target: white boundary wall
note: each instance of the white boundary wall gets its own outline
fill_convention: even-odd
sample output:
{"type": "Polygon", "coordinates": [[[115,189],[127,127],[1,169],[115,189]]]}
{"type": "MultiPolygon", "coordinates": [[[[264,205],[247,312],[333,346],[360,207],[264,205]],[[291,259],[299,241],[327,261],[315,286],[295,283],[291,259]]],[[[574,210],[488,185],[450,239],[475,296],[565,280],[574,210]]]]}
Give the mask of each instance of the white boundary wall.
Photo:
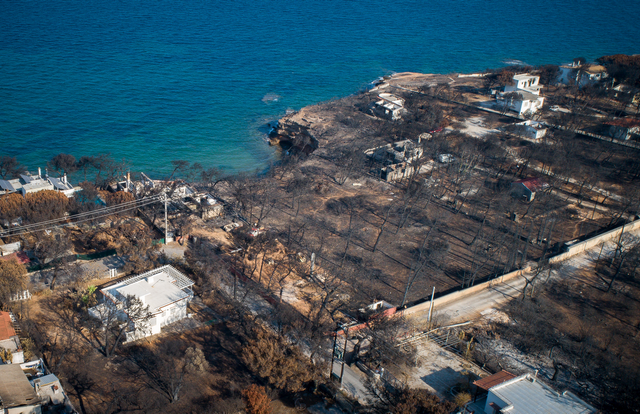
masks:
{"type": "Polygon", "coordinates": [[[637,220],[619,227],[584,241],[570,245],[565,253],[559,254],[549,259],[549,263],[555,263],[563,261],[596,246],[601,243],[620,237],[621,233],[637,230],[640,226],[640,220],[637,220]]]}
{"type": "MultiPolygon", "coordinates": [[[[633,231],[640,228],[640,219],[639,219],[589,239],[573,244],[568,247],[566,252],[559,254],[549,259],[549,263],[557,263],[568,259],[587,250],[596,246],[601,243],[620,237],[621,233],[633,231]]],[[[461,298],[509,281],[532,269],[526,266],[525,268],[510,272],[499,277],[491,280],[438,298],[433,301],[434,308],[440,305],[454,301],[461,298]]],[[[406,315],[429,310],[431,302],[426,301],[403,310],[401,314],[406,315]]]]}

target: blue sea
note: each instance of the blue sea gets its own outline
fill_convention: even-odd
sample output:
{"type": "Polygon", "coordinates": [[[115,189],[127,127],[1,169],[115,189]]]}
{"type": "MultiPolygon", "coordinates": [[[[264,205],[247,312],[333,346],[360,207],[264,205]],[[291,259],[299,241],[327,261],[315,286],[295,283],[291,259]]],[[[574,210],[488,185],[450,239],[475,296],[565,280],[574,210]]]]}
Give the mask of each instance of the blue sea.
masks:
{"type": "Polygon", "coordinates": [[[265,143],[266,124],[284,115],[286,111],[356,92],[380,76],[403,71],[444,73],[476,71],[505,65],[505,61],[518,60],[528,64],[565,63],[577,57],[592,59],[613,53],[640,54],[640,1],[562,0],[549,1],[433,0],[426,1],[285,0],[0,0],[0,155],[15,156],[31,170],[43,165],[53,156],[62,152],[77,156],[109,153],[116,159],[127,159],[134,169],[160,178],[170,170],[170,160],[182,159],[224,169],[228,172],[263,170],[279,158],[278,151],[265,143]]]}

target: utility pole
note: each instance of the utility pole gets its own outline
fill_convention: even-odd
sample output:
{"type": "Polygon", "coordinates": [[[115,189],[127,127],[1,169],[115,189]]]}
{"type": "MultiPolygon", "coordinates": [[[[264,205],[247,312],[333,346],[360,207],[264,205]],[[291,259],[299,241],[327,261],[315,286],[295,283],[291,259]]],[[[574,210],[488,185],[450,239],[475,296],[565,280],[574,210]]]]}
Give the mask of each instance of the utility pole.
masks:
{"type": "Polygon", "coordinates": [[[344,349],[342,355],[342,364],[340,378],[340,389],[341,387],[342,389],[345,364],[345,358],[347,350],[348,334],[348,330],[349,328],[347,326],[346,331],[343,326],[343,331],[345,334],[345,342],[344,349]]]}
{"type": "Polygon", "coordinates": [[[164,204],[165,224],[165,236],[164,240],[165,242],[165,246],[168,242],[168,225],[167,206],[168,198],[166,192],[164,195],[164,204]]]}
{"type": "MultiPolygon", "coordinates": [[[[431,300],[430,305],[428,319],[428,323],[431,324],[432,314],[433,307],[433,303],[435,291],[435,287],[434,285],[432,292],[431,300]]],[[[428,327],[431,328],[431,326],[428,327]]]]}
{"type": "MultiPolygon", "coordinates": [[[[330,380],[331,380],[333,376],[333,368],[335,356],[336,342],[337,344],[338,329],[337,328],[334,334],[334,338],[332,354],[330,369],[329,381],[330,380]]],[[[340,326],[336,327],[338,328],[340,326]]]]}
{"type": "Polygon", "coordinates": [[[316,259],[315,253],[312,252],[310,262],[311,260],[310,269],[310,277],[313,277],[313,274],[315,266],[315,257],[316,259]]]}

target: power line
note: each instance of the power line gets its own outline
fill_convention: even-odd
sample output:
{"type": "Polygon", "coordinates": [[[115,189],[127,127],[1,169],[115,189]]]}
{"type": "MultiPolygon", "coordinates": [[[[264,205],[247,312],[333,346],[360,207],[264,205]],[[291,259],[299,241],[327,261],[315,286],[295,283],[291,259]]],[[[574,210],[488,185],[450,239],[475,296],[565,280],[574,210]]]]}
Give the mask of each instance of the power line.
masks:
{"type": "Polygon", "coordinates": [[[126,202],[116,205],[77,214],[55,219],[35,223],[22,226],[15,228],[18,230],[25,230],[33,227],[37,227],[45,225],[54,224],[58,222],[64,222],[78,218],[81,218],[85,216],[100,214],[107,211],[117,211],[144,201],[154,199],[159,197],[155,196],[153,197],[137,200],[126,202]]]}
{"type": "Polygon", "coordinates": [[[39,231],[79,224],[89,221],[96,220],[115,214],[132,210],[159,202],[163,201],[160,195],[127,202],[104,208],[60,218],[31,224],[10,229],[0,232],[0,236],[18,235],[30,232],[39,231]]]}

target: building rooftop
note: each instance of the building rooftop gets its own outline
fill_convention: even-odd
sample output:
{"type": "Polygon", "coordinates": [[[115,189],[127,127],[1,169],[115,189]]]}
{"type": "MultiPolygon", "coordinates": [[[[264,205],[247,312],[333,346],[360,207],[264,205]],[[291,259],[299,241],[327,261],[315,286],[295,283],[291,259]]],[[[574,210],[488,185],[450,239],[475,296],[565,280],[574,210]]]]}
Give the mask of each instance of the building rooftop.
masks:
{"type": "Polygon", "coordinates": [[[73,193],[74,188],[68,181],[65,174],[62,178],[49,177],[48,174],[42,175],[39,168],[37,175],[26,172],[25,174],[20,174],[19,178],[8,180],[0,180],[0,190],[7,192],[13,192],[22,191],[23,193],[35,192],[43,190],[55,190],[67,192],[67,197],[71,193],[73,193]]]}
{"type": "Polygon", "coordinates": [[[101,290],[105,294],[115,300],[119,300],[128,295],[133,295],[149,306],[151,313],[155,313],[162,307],[174,302],[185,298],[190,295],[183,290],[192,286],[195,283],[170,265],[167,265],[150,271],[124,280],[101,290]]]}
{"type": "Polygon", "coordinates": [[[523,80],[527,80],[537,78],[539,78],[539,76],[527,74],[517,74],[513,76],[513,79],[518,81],[523,80]]]}
{"type": "Polygon", "coordinates": [[[378,95],[381,100],[375,103],[388,109],[393,110],[401,109],[404,104],[404,100],[392,94],[386,93],[382,93],[378,95]]]}
{"type": "Polygon", "coordinates": [[[16,183],[13,181],[19,181],[17,180],[0,180],[0,189],[4,190],[5,191],[12,191],[10,192],[16,191],[19,187],[20,189],[21,185],[17,188],[15,186],[16,183]]]}
{"type": "Polygon", "coordinates": [[[586,71],[587,73],[594,74],[599,73],[606,72],[606,68],[604,66],[600,65],[591,65],[586,71]]]}
{"type": "Polygon", "coordinates": [[[486,391],[495,386],[504,382],[512,379],[516,377],[516,375],[504,370],[497,373],[475,381],[473,384],[482,389],[486,391]]]}
{"type": "Polygon", "coordinates": [[[62,179],[51,177],[49,177],[49,180],[56,190],[64,191],[69,190],[73,190],[73,186],[66,181],[66,179],[62,179]]]}
{"type": "Polygon", "coordinates": [[[541,414],[545,413],[564,414],[577,414],[596,413],[595,409],[581,400],[573,394],[567,391],[559,393],[536,379],[536,378],[529,374],[525,374],[497,385],[491,388],[490,392],[501,400],[505,404],[498,404],[502,412],[507,412],[510,414],[541,414]]]}
{"type": "Polygon", "coordinates": [[[16,333],[13,327],[11,318],[9,312],[0,312],[0,341],[8,339],[16,335],[16,333]]]}
{"type": "Polygon", "coordinates": [[[610,125],[615,126],[626,128],[631,128],[635,127],[640,126],[640,120],[636,119],[628,118],[622,118],[611,121],[605,122],[606,125],[610,125]]]}
{"type": "Polygon", "coordinates": [[[52,189],[54,188],[52,184],[48,181],[40,179],[36,179],[38,180],[31,180],[30,182],[26,183],[22,186],[25,192],[34,191],[38,191],[49,188],[52,189]]]}
{"type": "Polygon", "coordinates": [[[122,296],[132,295],[140,299],[145,305],[149,305],[150,312],[154,313],[164,306],[185,298],[189,296],[188,294],[168,280],[160,277],[152,283],[142,280],[129,285],[126,285],[116,289],[122,296]]]}
{"type": "Polygon", "coordinates": [[[514,184],[522,184],[531,191],[534,192],[539,191],[549,186],[548,185],[548,184],[538,177],[532,177],[526,179],[515,181],[514,184]]]}
{"type": "Polygon", "coordinates": [[[2,402],[2,408],[8,408],[29,405],[35,405],[39,404],[40,400],[19,364],[8,364],[6,365],[0,365],[0,398],[2,402]]]}

